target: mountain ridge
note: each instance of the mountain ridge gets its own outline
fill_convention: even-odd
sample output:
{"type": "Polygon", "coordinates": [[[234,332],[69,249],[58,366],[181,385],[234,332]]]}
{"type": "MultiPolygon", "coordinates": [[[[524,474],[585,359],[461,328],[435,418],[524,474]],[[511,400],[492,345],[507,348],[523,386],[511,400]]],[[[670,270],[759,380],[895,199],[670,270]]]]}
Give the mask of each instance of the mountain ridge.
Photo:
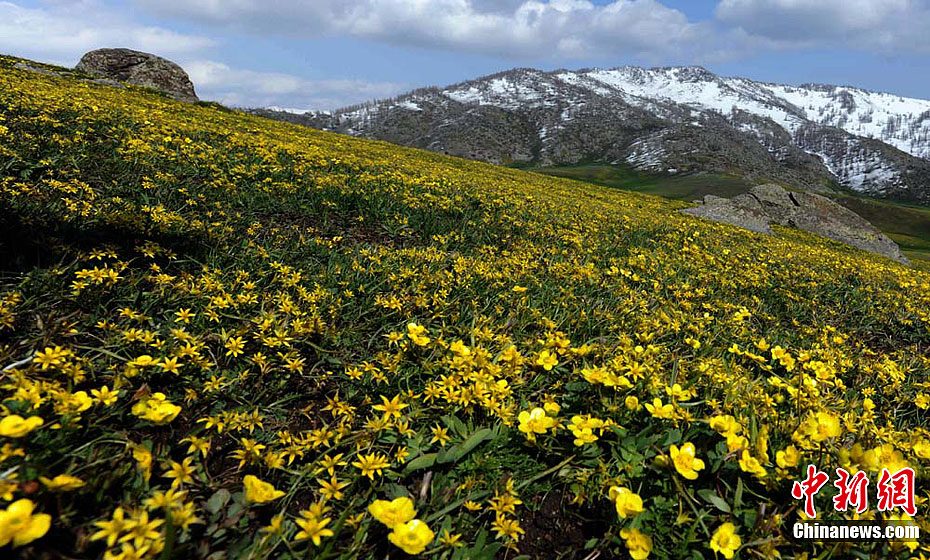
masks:
{"type": "Polygon", "coordinates": [[[423,87],[393,98],[356,105],[330,112],[310,112],[300,115],[280,111],[252,110],[258,114],[358,136],[369,137],[494,163],[550,165],[595,161],[628,165],[651,172],[735,172],[757,180],[775,180],[800,189],[827,192],[838,186],[869,195],[930,204],[930,101],[854,87],[823,84],[788,85],[718,75],[701,66],[621,67],[544,71],[531,68],[516,68],[441,87],[423,87]]]}

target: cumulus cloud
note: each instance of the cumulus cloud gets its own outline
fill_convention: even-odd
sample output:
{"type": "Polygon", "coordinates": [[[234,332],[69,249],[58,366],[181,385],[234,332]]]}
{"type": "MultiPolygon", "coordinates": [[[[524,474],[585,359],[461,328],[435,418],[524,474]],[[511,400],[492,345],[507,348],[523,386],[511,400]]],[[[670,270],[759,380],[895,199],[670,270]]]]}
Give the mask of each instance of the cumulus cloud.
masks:
{"type": "Polygon", "coordinates": [[[75,63],[82,53],[92,49],[107,46],[121,46],[159,53],[169,56],[181,55],[206,48],[214,44],[213,40],[205,37],[183,34],[162,27],[139,25],[105,9],[96,1],[65,2],[50,3],[47,8],[26,8],[10,2],[0,2],[0,52],[11,53],[46,61],[69,65],[75,63]]]}
{"type": "Polygon", "coordinates": [[[283,73],[254,71],[233,68],[223,63],[210,60],[194,60],[183,63],[201,97],[216,100],[227,105],[256,107],[275,106],[296,109],[332,109],[373,99],[390,97],[407,90],[409,86],[400,83],[380,82],[375,83],[358,80],[310,80],[283,73]]]}
{"type": "Polygon", "coordinates": [[[728,40],[727,34],[709,24],[692,22],[681,12],[654,0],[615,0],[605,5],[597,5],[587,0],[320,0],[309,2],[293,0],[136,0],[136,4],[163,17],[178,18],[260,34],[285,34],[304,38],[341,35],[380,41],[392,44],[484,53],[498,56],[542,59],[632,55],[658,59],[674,55],[701,55],[717,49],[717,45],[728,40]]]}
{"type": "Polygon", "coordinates": [[[38,7],[26,7],[10,2],[0,1],[0,52],[67,66],[73,66],[83,53],[96,48],[120,46],[155,53],[178,62],[190,75],[200,98],[237,106],[260,106],[273,105],[300,108],[333,108],[397,94],[407,88],[399,84],[379,82],[371,83],[359,80],[309,80],[289,74],[238,69],[207,57],[223,42],[208,36],[181,33],[165,27],[145,25],[97,0],[47,0],[38,7]]]}
{"type": "Polygon", "coordinates": [[[922,0],[721,0],[715,10],[718,21],[730,26],[737,26],[749,34],[775,47],[786,48],[804,48],[821,46],[847,48],[892,54],[904,52],[909,53],[930,51],[930,2],[922,0]]]}
{"type": "Polygon", "coordinates": [[[739,58],[764,50],[829,47],[887,53],[930,53],[930,0],[719,0],[712,18],[696,22],[659,0],[611,0],[596,4],[589,0],[127,0],[44,0],[26,6],[15,0],[0,0],[0,51],[62,64],[73,64],[84,51],[103,46],[126,46],[167,56],[187,67],[201,96],[237,105],[278,105],[292,107],[332,107],[399,93],[402,88],[394,83],[347,80],[314,80],[287,74],[234,68],[222,54],[234,37],[297,42],[308,39],[336,37],[462,53],[484,53],[519,64],[542,62],[568,65],[608,60],[662,64],[710,63],[739,58]]]}

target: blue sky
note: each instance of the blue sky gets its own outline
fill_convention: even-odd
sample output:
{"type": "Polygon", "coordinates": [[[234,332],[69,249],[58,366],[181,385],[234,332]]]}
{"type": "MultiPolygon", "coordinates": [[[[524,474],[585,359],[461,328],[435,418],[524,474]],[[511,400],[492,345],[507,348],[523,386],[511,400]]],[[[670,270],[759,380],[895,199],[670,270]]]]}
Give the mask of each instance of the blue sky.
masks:
{"type": "Polygon", "coordinates": [[[449,84],[521,65],[545,69],[640,65],[702,65],[717,73],[783,83],[818,82],[857,86],[930,99],[930,0],[237,0],[0,0],[0,52],[72,66],[84,51],[105,46],[125,46],[159,54],[178,62],[189,71],[201,97],[241,106],[277,106],[305,109],[326,109],[400,93],[419,86],[449,84]]]}

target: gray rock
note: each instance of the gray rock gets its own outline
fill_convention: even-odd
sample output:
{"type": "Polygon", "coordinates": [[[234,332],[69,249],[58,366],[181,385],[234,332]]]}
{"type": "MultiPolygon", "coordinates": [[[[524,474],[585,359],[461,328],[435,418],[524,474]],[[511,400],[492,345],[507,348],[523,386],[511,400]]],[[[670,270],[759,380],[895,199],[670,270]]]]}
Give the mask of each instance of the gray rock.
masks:
{"type": "Polygon", "coordinates": [[[727,199],[710,195],[704,197],[702,205],[682,210],[685,214],[734,225],[765,234],[771,233],[771,224],[793,227],[865,250],[891,258],[903,264],[910,264],[896,244],[863,218],[828,198],[812,193],[787,191],[778,185],[768,184],[753,187],[749,193],[727,199]]]}
{"type": "Polygon", "coordinates": [[[158,56],[134,50],[120,48],[112,49],[108,48],[91,51],[83,56],[75,68],[101,78],[152,88],[184,101],[198,101],[194,87],[188,75],[179,65],[158,56]]]}
{"type": "Polygon", "coordinates": [[[684,213],[711,220],[738,226],[757,232],[767,234],[771,234],[770,218],[759,210],[738,204],[733,204],[730,200],[710,195],[704,197],[704,203],[700,206],[681,210],[684,213]]]}
{"type": "Polygon", "coordinates": [[[45,75],[54,76],[59,76],[59,74],[51,70],[44,68],[28,64],[24,62],[18,62],[14,64],[14,68],[27,71],[45,75]]]}

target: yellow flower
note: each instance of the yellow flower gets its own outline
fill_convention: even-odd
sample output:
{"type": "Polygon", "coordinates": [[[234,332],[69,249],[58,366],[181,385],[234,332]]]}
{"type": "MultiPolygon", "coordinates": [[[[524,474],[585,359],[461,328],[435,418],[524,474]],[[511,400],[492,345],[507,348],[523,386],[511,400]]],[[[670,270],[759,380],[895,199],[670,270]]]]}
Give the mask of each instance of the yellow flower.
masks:
{"type": "Polygon", "coordinates": [[[405,523],[395,526],[392,531],[388,536],[389,541],[400,548],[408,554],[414,555],[421,553],[434,538],[435,534],[425,523],[416,519],[414,519],[405,523]]]}
{"type": "Polygon", "coordinates": [[[482,508],[481,504],[478,503],[471,500],[467,500],[462,504],[467,510],[472,511],[480,511],[482,508]]]}
{"type": "Polygon", "coordinates": [[[630,395],[625,398],[624,404],[627,409],[631,411],[635,411],[639,409],[640,405],[639,400],[636,396],[630,395]]]}
{"type": "Polygon", "coordinates": [[[653,546],[652,538],[637,529],[629,529],[625,528],[621,530],[620,535],[624,540],[631,557],[635,560],[645,560],[649,555],[653,546]]]}
{"type": "Polygon", "coordinates": [[[521,411],[518,416],[519,425],[518,430],[526,434],[529,440],[535,441],[535,434],[544,434],[549,429],[555,425],[555,420],[547,415],[544,409],[537,407],[530,411],[521,411]]]}
{"type": "Polygon", "coordinates": [[[375,473],[381,475],[383,469],[389,467],[390,463],[387,457],[378,453],[373,453],[366,455],[360,454],[357,461],[351,464],[361,470],[363,475],[368,477],[373,480],[375,473]]]}
{"type": "Polygon", "coordinates": [[[663,419],[673,419],[675,416],[675,408],[673,404],[663,404],[660,398],[655,398],[651,404],[649,403],[645,404],[645,408],[653,417],[663,419]]]}
{"type": "Polygon", "coordinates": [[[285,527],[284,526],[285,518],[283,514],[279,514],[272,517],[268,524],[260,529],[260,532],[266,535],[283,535],[285,527]]]}
{"type": "Polygon", "coordinates": [[[793,445],[789,445],[782,451],[776,451],[776,464],[781,468],[796,467],[800,460],[800,454],[797,448],[793,445]]]}
{"type": "Polygon", "coordinates": [[[98,521],[93,524],[100,529],[100,530],[90,536],[90,540],[94,541],[98,540],[105,539],[108,547],[113,547],[117,540],[124,531],[130,527],[130,521],[125,519],[125,512],[121,507],[117,507],[113,512],[110,521],[98,521]]]}
{"type": "Polygon", "coordinates": [[[224,345],[227,350],[225,356],[230,356],[234,358],[240,356],[244,351],[244,345],[245,343],[242,337],[230,337],[225,343],[224,345]]]}
{"type": "Polygon", "coordinates": [[[736,419],[731,415],[719,415],[711,418],[709,422],[710,427],[719,433],[724,435],[741,433],[742,427],[736,419]]]}
{"type": "Polygon", "coordinates": [[[78,391],[72,394],[66,393],[61,397],[61,412],[75,414],[85,411],[91,407],[93,403],[93,401],[86,391],[78,391]]]}
{"type": "Polygon", "coordinates": [[[332,521],[328,518],[320,518],[311,514],[307,511],[301,511],[301,517],[294,522],[302,529],[294,537],[297,541],[309,539],[313,542],[315,546],[320,546],[322,537],[329,537],[334,535],[333,531],[325,527],[332,521]]]}
{"type": "Polygon", "coordinates": [[[108,386],[103,386],[99,389],[92,389],[91,393],[99,403],[105,406],[109,406],[115,403],[119,397],[120,391],[116,391],[110,390],[108,386]]]}
{"type": "Polygon", "coordinates": [[[430,342],[430,338],[424,334],[426,331],[425,327],[418,325],[415,323],[409,323],[407,326],[407,334],[411,341],[418,346],[427,346],[430,342]]]}
{"type": "Polygon", "coordinates": [[[70,491],[82,487],[85,483],[80,478],[68,475],[59,475],[51,479],[41,476],[38,479],[48,488],[53,491],[70,491]]]}
{"type": "Polygon", "coordinates": [[[670,445],[670,455],[675,468],[681,476],[689,480],[695,480],[698,476],[697,471],[703,470],[705,465],[701,459],[696,458],[696,450],[694,444],[689,442],[679,447],[675,445],[670,445]]]}
{"type": "Polygon", "coordinates": [[[557,357],[548,350],[544,350],[539,353],[536,361],[536,365],[540,366],[546,371],[551,371],[554,367],[558,365],[557,357]]]}
{"type": "Polygon", "coordinates": [[[336,501],[343,499],[344,495],[342,491],[344,488],[350,485],[349,481],[341,482],[335,475],[329,480],[321,479],[317,479],[317,482],[321,485],[320,492],[321,496],[325,499],[330,499],[336,501]]]}
{"type": "Polygon", "coordinates": [[[710,547],[715,553],[720,553],[727,559],[732,559],[736,551],[741,546],[742,542],[740,537],[736,532],[734,524],[727,522],[718,527],[711,538],[710,547]]]}
{"type": "Polygon", "coordinates": [[[19,438],[26,435],[43,424],[43,419],[38,416],[32,416],[26,419],[16,414],[5,417],[0,422],[0,436],[15,438],[19,438]]]}
{"type": "Polygon", "coordinates": [[[150,450],[142,445],[130,444],[132,451],[133,458],[136,460],[138,469],[141,471],[145,480],[149,479],[151,475],[153,456],[150,450]]]}
{"type": "Polygon", "coordinates": [[[643,502],[640,496],[629,489],[625,487],[618,487],[614,486],[609,489],[609,496],[614,501],[618,516],[622,519],[635,515],[643,511],[643,502]]]}
{"type": "Polygon", "coordinates": [[[5,511],[0,511],[0,547],[12,542],[13,547],[18,547],[29,543],[45,535],[50,528],[51,516],[47,514],[33,514],[34,504],[30,499],[21,499],[11,504],[5,511]]]}
{"type": "Polygon", "coordinates": [[[193,475],[196,471],[197,467],[192,465],[193,458],[187,457],[182,462],[168,461],[168,468],[163,477],[172,479],[172,488],[178,488],[185,484],[193,484],[193,475]]]}
{"type": "Polygon", "coordinates": [[[138,417],[152,422],[155,424],[166,424],[175,419],[182,409],[168,400],[163,393],[157,392],[142,399],[132,407],[132,413],[138,417]]]}
{"type": "Polygon", "coordinates": [[[839,417],[829,412],[817,412],[814,416],[814,421],[812,422],[814,429],[812,430],[811,437],[814,441],[820,442],[830,438],[839,436],[842,432],[840,424],[839,417]]]}
{"type": "Polygon", "coordinates": [[[739,463],[741,470],[754,475],[760,479],[764,478],[767,474],[765,469],[762,465],[760,461],[751,455],[748,450],[743,450],[739,463]]]}
{"type": "Polygon", "coordinates": [[[435,425],[431,430],[433,436],[429,443],[439,443],[443,447],[451,440],[451,436],[448,433],[448,429],[439,425],[435,425]]]}
{"type": "Polygon", "coordinates": [[[440,537],[440,542],[441,544],[450,548],[458,548],[464,546],[464,543],[460,542],[463,535],[457,533],[453,534],[447,529],[445,529],[440,537]]]}
{"type": "Polygon", "coordinates": [[[151,366],[157,363],[156,359],[149,355],[142,355],[126,363],[131,367],[143,368],[151,366]]]}
{"type": "Polygon", "coordinates": [[[246,501],[251,503],[262,504],[272,501],[283,496],[285,492],[278,490],[271,484],[263,481],[252,475],[246,475],[243,480],[246,501]]]}
{"type": "Polygon", "coordinates": [[[391,501],[381,500],[375,500],[368,508],[369,513],[377,520],[392,529],[398,525],[406,523],[414,518],[416,514],[412,500],[407,497],[400,497],[391,501]]]}
{"type": "Polygon", "coordinates": [[[402,409],[408,407],[408,405],[400,401],[400,395],[396,395],[389,401],[385,396],[381,395],[382,404],[372,406],[372,408],[383,413],[383,418],[386,420],[392,418],[396,418],[398,419],[402,417],[402,409]]]}
{"type": "Polygon", "coordinates": [[[598,436],[594,435],[593,430],[602,428],[605,424],[602,420],[588,416],[577,415],[572,417],[569,427],[575,437],[574,444],[577,446],[582,446],[588,443],[592,443],[598,440],[598,436]]]}
{"type": "Polygon", "coordinates": [[[921,440],[913,445],[912,450],[916,456],[922,459],[930,459],[930,443],[926,440],[921,440]]]}

